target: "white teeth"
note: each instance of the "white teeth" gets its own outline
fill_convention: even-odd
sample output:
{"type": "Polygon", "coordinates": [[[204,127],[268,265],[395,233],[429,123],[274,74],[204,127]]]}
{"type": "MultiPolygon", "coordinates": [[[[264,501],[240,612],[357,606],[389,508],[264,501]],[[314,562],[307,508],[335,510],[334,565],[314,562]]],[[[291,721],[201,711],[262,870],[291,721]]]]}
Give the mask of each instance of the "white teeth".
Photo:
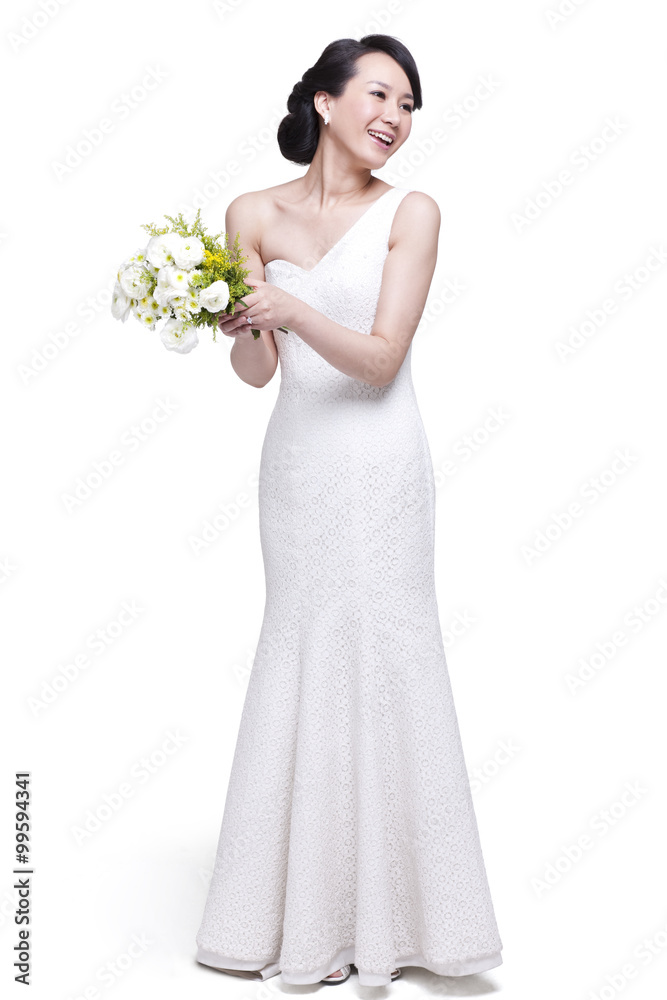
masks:
{"type": "Polygon", "coordinates": [[[389,146],[393,142],[393,138],[386,135],[373,130],[368,130],[369,134],[376,136],[387,143],[389,146]]]}

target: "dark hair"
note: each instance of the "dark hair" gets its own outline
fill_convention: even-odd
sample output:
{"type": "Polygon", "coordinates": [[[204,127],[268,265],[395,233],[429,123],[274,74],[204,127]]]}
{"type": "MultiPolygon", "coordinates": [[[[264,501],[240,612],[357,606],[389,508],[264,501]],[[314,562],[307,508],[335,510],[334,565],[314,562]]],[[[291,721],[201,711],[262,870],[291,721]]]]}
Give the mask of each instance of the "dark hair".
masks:
{"type": "Polygon", "coordinates": [[[287,101],[288,114],[281,120],[276,134],[282,156],[298,165],[307,165],[311,163],[318,145],[320,130],[320,117],[314,105],[314,94],[319,91],[325,91],[335,98],[342,94],[348,81],[357,73],[356,60],[366,53],[381,51],[389,55],[402,67],[408,78],[414,98],[414,109],[422,108],[421,84],[415,61],[406,46],[395,37],[384,34],[369,34],[358,40],[347,38],[335,40],[326,46],[316,63],[305,72],[301,80],[294,87],[287,101]]]}

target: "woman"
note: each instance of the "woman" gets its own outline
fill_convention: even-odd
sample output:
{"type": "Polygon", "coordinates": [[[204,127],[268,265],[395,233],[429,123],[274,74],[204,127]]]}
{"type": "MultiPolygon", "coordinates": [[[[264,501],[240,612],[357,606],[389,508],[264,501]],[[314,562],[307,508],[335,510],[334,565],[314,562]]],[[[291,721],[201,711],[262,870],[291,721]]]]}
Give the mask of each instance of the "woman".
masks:
{"type": "Polygon", "coordinates": [[[213,873],[197,942],[197,961],[224,971],[264,978],[280,973],[287,984],[344,983],[354,965],[361,985],[387,985],[406,965],[420,966],[442,975],[465,975],[501,965],[501,944],[491,902],[444,652],[434,584],[434,480],[431,458],[410,375],[411,342],[424,307],[435,266],[440,215],[436,202],[425,193],[394,188],[373,175],[409,138],[413,111],[421,107],[421,87],[414,60],[403,44],[387,35],[333,41],[294,88],[277,135],[284,157],[309,169],[298,179],[233,199],[226,215],[226,231],[240,234],[255,289],[235,316],[220,315],[220,330],[234,339],[230,362],[241,379],[258,388],[269,383],[280,359],[281,384],[262,448],[259,483],[259,521],[266,580],[264,617],[240,723],[213,873]]]}

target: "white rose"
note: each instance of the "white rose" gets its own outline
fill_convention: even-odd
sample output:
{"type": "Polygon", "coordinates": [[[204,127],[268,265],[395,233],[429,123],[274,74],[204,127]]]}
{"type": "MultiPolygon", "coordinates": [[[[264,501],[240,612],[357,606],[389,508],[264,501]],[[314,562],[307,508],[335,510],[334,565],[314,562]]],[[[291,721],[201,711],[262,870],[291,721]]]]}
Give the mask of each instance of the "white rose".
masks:
{"type": "Polygon", "coordinates": [[[111,312],[114,318],[125,322],[130,314],[132,299],[126,295],[118,281],[116,281],[112,294],[111,312]]]}
{"type": "Polygon", "coordinates": [[[165,265],[158,271],[157,284],[154,293],[155,298],[162,304],[166,304],[176,297],[180,297],[187,294],[190,287],[190,276],[188,271],[179,269],[172,265],[165,265]]]}
{"type": "Polygon", "coordinates": [[[191,269],[202,262],[204,258],[204,245],[200,239],[194,236],[187,237],[179,237],[180,241],[173,249],[174,264],[179,268],[191,269]]]}
{"type": "Polygon", "coordinates": [[[151,277],[146,271],[143,266],[135,263],[130,266],[121,272],[119,279],[119,283],[123,291],[128,297],[136,299],[140,298],[148,294],[152,281],[151,277]]]}
{"type": "Polygon", "coordinates": [[[199,305],[212,313],[216,313],[225,308],[229,302],[229,286],[224,280],[217,280],[210,285],[200,290],[199,297],[199,305]]]}
{"type": "Polygon", "coordinates": [[[184,329],[181,321],[177,319],[170,319],[163,326],[160,332],[160,337],[166,348],[183,354],[188,353],[198,344],[198,337],[196,328],[191,326],[184,329]]]}
{"type": "Polygon", "coordinates": [[[175,233],[167,233],[165,234],[153,236],[149,242],[146,250],[146,254],[150,263],[159,268],[167,264],[175,264],[174,252],[178,249],[183,238],[175,233]]]}
{"type": "Polygon", "coordinates": [[[153,295],[160,305],[168,309],[173,298],[175,297],[173,292],[168,291],[165,287],[161,287],[158,282],[153,292],[153,295]]]}

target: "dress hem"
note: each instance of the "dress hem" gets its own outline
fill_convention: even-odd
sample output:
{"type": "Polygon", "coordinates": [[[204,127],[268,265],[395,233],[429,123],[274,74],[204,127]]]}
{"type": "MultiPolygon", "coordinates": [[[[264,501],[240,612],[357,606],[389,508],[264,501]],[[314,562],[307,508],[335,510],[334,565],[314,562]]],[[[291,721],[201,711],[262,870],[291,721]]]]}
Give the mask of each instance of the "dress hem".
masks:
{"type": "MultiPolygon", "coordinates": [[[[390,973],[383,974],[366,972],[356,966],[353,946],[339,951],[331,960],[313,972],[295,972],[281,971],[278,957],[265,962],[239,960],[198,948],[196,958],[199,963],[224,971],[255,971],[263,981],[281,973],[283,982],[294,985],[306,985],[318,983],[326,976],[337,970],[346,964],[354,964],[357,969],[359,986],[385,986],[392,982],[390,973]]],[[[427,961],[423,956],[416,954],[397,959],[394,964],[394,968],[416,966],[439,975],[452,977],[469,975],[487,971],[502,964],[503,960],[500,951],[488,955],[465,960],[441,963],[427,961]]]]}

